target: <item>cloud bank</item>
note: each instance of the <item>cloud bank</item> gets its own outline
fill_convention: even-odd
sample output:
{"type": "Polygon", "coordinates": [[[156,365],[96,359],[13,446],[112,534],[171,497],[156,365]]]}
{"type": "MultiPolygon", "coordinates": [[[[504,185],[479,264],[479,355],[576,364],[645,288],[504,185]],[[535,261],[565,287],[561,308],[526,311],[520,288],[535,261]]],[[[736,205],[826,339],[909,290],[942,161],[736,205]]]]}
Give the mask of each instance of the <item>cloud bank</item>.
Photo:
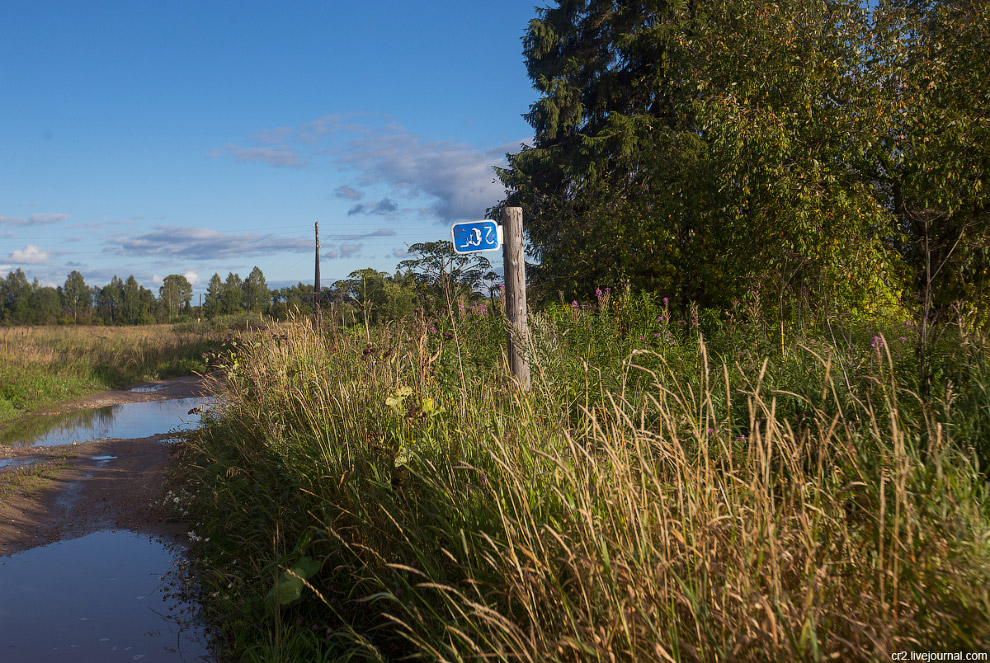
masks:
{"type": "Polygon", "coordinates": [[[228,234],[204,228],[181,226],[156,226],[153,230],[135,236],[120,238],[109,243],[106,251],[120,255],[200,260],[210,260],[236,258],[253,255],[266,255],[281,251],[294,252],[313,251],[312,239],[277,237],[269,234],[261,235],[251,233],[228,234]]]}
{"type": "Polygon", "coordinates": [[[38,213],[25,217],[14,217],[0,216],[0,225],[21,226],[26,226],[43,225],[57,223],[65,220],[70,217],[66,214],[55,214],[38,213]]]}
{"type": "Polygon", "coordinates": [[[519,150],[520,141],[486,148],[481,148],[452,140],[428,140],[383,117],[363,115],[329,115],[298,127],[278,127],[264,130],[250,137],[248,146],[229,144],[210,153],[212,157],[229,157],[242,162],[259,161],[274,167],[299,167],[323,161],[353,174],[353,181],[334,188],[333,197],[354,202],[347,215],[385,216],[411,213],[431,217],[440,223],[483,218],[485,211],[504,197],[504,188],[496,181],[493,166],[505,164],[505,153],[519,150]],[[390,193],[375,203],[363,203],[369,189],[380,190],[384,186],[390,193]]]}

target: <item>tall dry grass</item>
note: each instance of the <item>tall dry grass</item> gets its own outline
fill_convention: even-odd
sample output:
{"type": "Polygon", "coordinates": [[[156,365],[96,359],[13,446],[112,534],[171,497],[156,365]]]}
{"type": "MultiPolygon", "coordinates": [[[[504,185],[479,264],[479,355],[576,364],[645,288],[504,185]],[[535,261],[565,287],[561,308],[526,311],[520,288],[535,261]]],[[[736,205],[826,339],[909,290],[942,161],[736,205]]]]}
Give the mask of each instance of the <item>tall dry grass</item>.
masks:
{"type": "Polygon", "coordinates": [[[197,521],[199,565],[213,595],[207,608],[229,628],[231,647],[247,660],[360,660],[651,661],[888,660],[894,650],[979,650],[990,642],[990,531],[986,485],[962,443],[952,440],[945,423],[899,384],[890,352],[864,364],[870,373],[850,376],[833,354],[808,350],[801,388],[784,390],[767,359],[733,366],[711,358],[704,340],[633,353],[603,381],[600,367],[584,365],[583,383],[560,327],[538,318],[534,327],[535,392],[523,395],[513,388],[487,346],[458,341],[497,338],[498,325],[478,330],[469,316],[456,334],[431,333],[427,321],[380,330],[369,343],[359,336],[317,336],[305,325],[274,330],[255,345],[242,348],[215,389],[225,406],[186,454],[185,486],[197,521]]]}

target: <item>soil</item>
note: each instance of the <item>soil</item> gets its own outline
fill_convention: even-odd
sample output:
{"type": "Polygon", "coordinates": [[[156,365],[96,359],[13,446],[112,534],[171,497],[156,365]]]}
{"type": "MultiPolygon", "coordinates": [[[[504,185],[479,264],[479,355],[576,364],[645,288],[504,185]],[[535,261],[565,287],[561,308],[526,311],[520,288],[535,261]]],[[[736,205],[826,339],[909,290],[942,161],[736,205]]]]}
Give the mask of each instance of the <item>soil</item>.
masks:
{"type": "MultiPolygon", "coordinates": [[[[138,439],[111,439],[53,447],[20,448],[0,445],[0,459],[31,459],[33,464],[14,470],[0,470],[0,557],[9,555],[64,539],[70,539],[105,529],[125,529],[174,539],[187,531],[186,524],[176,519],[163,507],[166,491],[165,482],[174,451],[164,434],[138,439]],[[115,457],[109,460],[97,460],[108,456],[115,457]]],[[[205,396],[202,377],[188,377],[147,384],[161,386],[153,391],[140,392],[113,390],[65,402],[45,413],[52,414],[124,403],[205,396]]]]}

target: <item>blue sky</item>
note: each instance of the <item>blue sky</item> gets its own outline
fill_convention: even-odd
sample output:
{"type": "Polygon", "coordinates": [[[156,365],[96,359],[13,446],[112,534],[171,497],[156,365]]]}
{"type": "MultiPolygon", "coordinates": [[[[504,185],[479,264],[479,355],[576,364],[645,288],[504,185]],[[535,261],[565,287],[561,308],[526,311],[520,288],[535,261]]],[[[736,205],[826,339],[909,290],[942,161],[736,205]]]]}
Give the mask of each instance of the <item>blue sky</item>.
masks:
{"type": "Polygon", "coordinates": [[[504,0],[499,3],[293,1],[284,2],[131,0],[101,1],[6,0],[0,10],[0,276],[17,267],[43,284],[60,285],[71,270],[79,270],[91,286],[131,274],[155,291],[164,275],[186,274],[200,293],[214,272],[247,274],[257,264],[271,285],[313,280],[313,222],[320,224],[323,281],[328,283],[364,266],[392,272],[410,243],[448,238],[452,221],[478,219],[503,195],[491,169],[533,135],[522,116],[536,97],[525,72],[520,39],[535,12],[533,0],[504,0]]]}

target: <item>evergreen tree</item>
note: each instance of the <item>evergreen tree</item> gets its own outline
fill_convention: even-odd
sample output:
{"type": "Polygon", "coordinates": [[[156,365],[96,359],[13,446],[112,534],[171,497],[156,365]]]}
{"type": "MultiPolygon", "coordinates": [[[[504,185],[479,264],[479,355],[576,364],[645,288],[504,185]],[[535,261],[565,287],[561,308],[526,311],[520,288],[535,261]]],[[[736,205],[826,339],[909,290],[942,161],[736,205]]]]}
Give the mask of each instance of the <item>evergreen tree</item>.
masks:
{"type": "Polygon", "coordinates": [[[123,284],[120,309],[121,314],[120,319],[123,324],[133,325],[140,324],[143,320],[141,294],[141,287],[134,276],[130,275],[123,284]]]}
{"type": "Polygon", "coordinates": [[[270,295],[263,273],[256,265],[242,285],[244,307],[249,311],[262,311],[268,306],[270,295]]]}
{"type": "Polygon", "coordinates": [[[214,272],[214,275],[210,278],[204,302],[204,315],[209,319],[213,318],[218,315],[221,309],[222,294],[224,285],[218,274],[214,272]]]}
{"type": "Polygon", "coordinates": [[[243,284],[241,277],[237,274],[230,272],[225,282],[221,296],[221,305],[220,310],[222,314],[233,314],[243,311],[243,292],[242,288],[243,284]]]}

